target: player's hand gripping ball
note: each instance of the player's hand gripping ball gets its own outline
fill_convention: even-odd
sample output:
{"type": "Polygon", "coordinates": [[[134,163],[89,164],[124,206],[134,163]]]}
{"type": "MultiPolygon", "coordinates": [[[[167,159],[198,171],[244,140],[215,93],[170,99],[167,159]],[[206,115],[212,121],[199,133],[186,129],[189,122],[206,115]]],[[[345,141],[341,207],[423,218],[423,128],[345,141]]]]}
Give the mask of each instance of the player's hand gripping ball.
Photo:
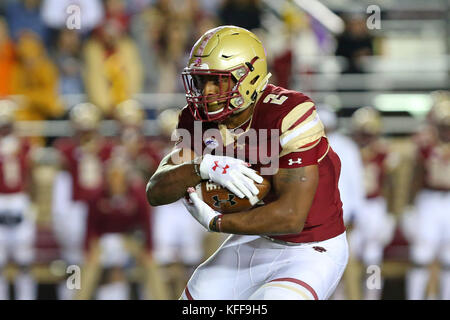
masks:
{"type": "Polygon", "coordinates": [[[210,207],[216,211],[224,214],[238,212],[248,210],[258,204],[267,195],[270,190],[271,186],[270,182],[265,177],[261,183],[255,183],[255,185],[259,191],[258,194],[250,199],[246,197],[244,198],[240,198],[235,194],[227,189],[211,181],[203,181],[196,186],[195,190],[201,200],[202,200],[210,207]]]}

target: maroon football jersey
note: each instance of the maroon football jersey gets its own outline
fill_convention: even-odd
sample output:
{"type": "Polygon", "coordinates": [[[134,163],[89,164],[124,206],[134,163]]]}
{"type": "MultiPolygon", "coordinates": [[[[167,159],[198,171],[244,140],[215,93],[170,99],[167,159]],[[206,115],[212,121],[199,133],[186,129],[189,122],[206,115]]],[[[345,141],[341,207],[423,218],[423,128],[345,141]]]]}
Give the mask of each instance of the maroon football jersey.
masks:
{"type": "Polygon", "coordinates": [[[428,189],[446,191],[450,191],[450,144],[436,142],[436,143],[425,145],[419,145],[419,161],[423,162],[424,170],[424,187],[428,189]]]}
{"type": "Polygon", "coordinates": [[[101,192],[104,181],[104,163],[110,158],[114,145],[112,141],[101,138],[96,152],[88,152],[84,151],[77,138],[63,138],[56,141],[54,145],[56,149],[60,151],[65,169],[72,175],[73,193],[73,200],[81,200],[86,201],[99,196],[101,192]]]}
{"type": "Polygon", "coordinates": [[[370,199],[382,196],[383,185],[385,181],[387,172],[386,171],[386,160],[388,156],[388,152],[384,143],[379,141],[375,141],[375,142],[361,149],[361,153],[364,167],[364,182],[366,198],[370,199]]]}
{"type": "Polygon", "coordinates": [[[156,170],[161,159],[159,152],[156,148],[152,142],[144,138],[140,141],[137,152],[133,154],[130,154],[130,160],[133,164],[136,169],[141,173],[147,181],[156,170]]]}
{"type": "Polygon", "coordinates": [[[148,251],[152,249],[151,220],[151,209],[146,199],[145,190],[145,185],[141,182],[136,181],[128,187],[127,193],[122,196],[114,197],[108,195],[106,191],[103,191],[101,197],[93,200],[89,201],[88,205],[89,209],[88,211],[87,228],[85,242],[85,249],[89,249],[92,240],[99,237],[104,234],[111,233],[128,233],[136,230],[142,232],[145,247],[148,251]]]}
{"type": "MultiPolygon", "coordinates": [[[[198,154],[208,153],[238,157],[252,164],[252,168],[259,171],[265,178],[272,182],[274,172],[271,168],[278,162],[277,168],[295,168],[312,165],[319,165],[319,182],[315,196],[302,232],[298,234],[272,236],[273,238],[296,243],[321,241],[337,236],[345,231],[342,215],[342,204],[339,193],[338,186],[340,171],[340,161],[338,156],[331,148],[325,135],[323,126],[318,116],[313,102],[306,95],[269,84],[264,91],[255,106],[252,119],[239,130],[230,131],[220,124],[211,122],[207,123],[195,123],[193,116],[187,107],[183,109],[180,115],[178,127],[179,139],[177,143],[179,147],[190,148],[198,154]]],[[[272,189],[263,201],[266,204],[277,200],[276,192],[272,189]]]]}
{"type": "Polygon", "coordinates": [[[11,136],[0,138],[0,194],[8,194],[22,192],[25,190],[28,178],[30,173],[28,163],[29,159],[30,145],[27,139],[11,136]]]}

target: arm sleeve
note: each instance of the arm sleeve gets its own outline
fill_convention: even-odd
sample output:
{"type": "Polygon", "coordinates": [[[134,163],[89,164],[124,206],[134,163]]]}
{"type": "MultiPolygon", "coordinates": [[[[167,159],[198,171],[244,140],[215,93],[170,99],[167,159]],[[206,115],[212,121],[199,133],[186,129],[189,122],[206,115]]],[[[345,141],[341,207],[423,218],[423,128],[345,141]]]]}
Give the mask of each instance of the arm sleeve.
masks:
{"type": "Polygon", "coordinates": [[[290,110],[279,122],[280,136],[280,168],[292,168],[316,164],[321,161],[328,151],[329,147],[328,139],[326,139],[323,125],[319,117],[313,102],[309,100],[299,104],[290,110]]]}
{"type": "Polygon", "coordinates": [[[279,168],[295,168],[313,165],[317,165],[326,155],[328,152],[330,147],[327,139],[324,137],[314,143],[313,147],[307,150],[301,151],[293,151],[285,155],[280,157],[279,162],[279,168]]]}

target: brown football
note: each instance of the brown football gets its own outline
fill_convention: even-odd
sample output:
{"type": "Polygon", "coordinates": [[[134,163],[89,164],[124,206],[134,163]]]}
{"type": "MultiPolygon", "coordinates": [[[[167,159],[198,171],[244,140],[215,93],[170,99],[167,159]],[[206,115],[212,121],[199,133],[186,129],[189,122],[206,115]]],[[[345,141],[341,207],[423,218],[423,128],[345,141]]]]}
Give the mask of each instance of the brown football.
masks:
{"type": "Polygon", "coordinates": [[[248,210],[254,206],[266,196],[270,190],[271,186],[269,181],[265,177],[261,184],[255,182],[255,186],[259,189],[259,193],[254,199],[240,198],[232,192],[225,188],[211,181],[204,181],[198,184],[195,189],[200,198],[213,209],[221,213],[231,213],[248,210]]]}

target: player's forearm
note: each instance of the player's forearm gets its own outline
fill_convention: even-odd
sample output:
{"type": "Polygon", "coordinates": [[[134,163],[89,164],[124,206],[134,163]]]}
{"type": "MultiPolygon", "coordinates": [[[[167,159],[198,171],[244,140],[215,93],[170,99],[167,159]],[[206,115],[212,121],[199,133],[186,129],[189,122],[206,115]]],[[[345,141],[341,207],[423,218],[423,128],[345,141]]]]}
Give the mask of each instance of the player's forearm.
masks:
{"type": "Polygon", "coordinates": [[[264,206],[255,208],[248,211],[230,214],[226,214],[222,216],[221,225],[221,232],[235,234],[258,235],[270,235],[291,234],[300,233],[303,229],[307,214],[310,206],[301,208],[294,208],[283,204],[283,201],[276,201],[264,206]]]}
{"type": "Polygon", "coordinates": [[[318,183],[318,168],[315,164],[314,166],[302,167],[295,169],[280,169],[273,181],[273,188],[277,189],[279,198],[275,201],[264,206],[258,207],[245,212],[224,215],[221,220],[220,227],[221,231],[226,233],[241,234],[261,234],[268,235],[291,234],[300,233],[303,229],[307,216],[313,201],[318,183]]]}
{"type": "Polygon", "coordinates": [[[193,160],[182,164],[174,165],[167,164],[159,168],[155,174],[150,179],[147,185],[146,192],[149,203],[153,206],[165,205],[176,201],[184,196],[188,187],[194,187],[201,182],[201,177],[197,174],[193,160]]]}

